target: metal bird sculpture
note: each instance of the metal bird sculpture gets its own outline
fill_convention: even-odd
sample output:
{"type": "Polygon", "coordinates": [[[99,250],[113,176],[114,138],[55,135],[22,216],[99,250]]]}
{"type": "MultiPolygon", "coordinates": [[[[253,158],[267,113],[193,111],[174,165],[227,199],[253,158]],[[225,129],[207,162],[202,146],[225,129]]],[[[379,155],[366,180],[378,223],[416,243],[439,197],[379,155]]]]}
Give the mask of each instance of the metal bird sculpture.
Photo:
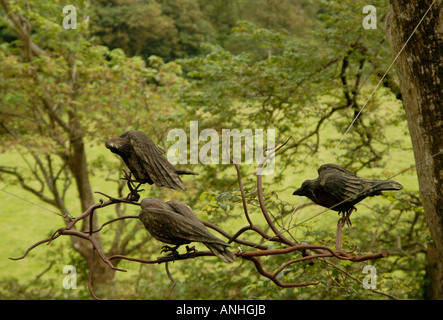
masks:
{"type": "Polygon", "coordinates": [[[119,137],[106,140],[105,145],[112,152],[120,156],[136,180],[130,180],[130,175],[125,174],[125,177],[128,181],[128,186],[135,197],[136,191],[141,184],[147,183],[151,185],[154,184],[159,187],[165,187],[173,189],[178,189],[187,190],[186,186],[178,175],[198,175],[198,173],[177,169],[163,156],[165,151],[157,146],[147,135],[140,131],[132,130],[124,133],[119,137]],[[131,187],[129,181],[134,182],[138,182],[139,184],[134,191],[131,187]]]}
{"type": "Polygon", "coordinates": [[[351,227],[350,215],[356,209],[355,205],[367,197],[382,195],[382,190],[400,190],[404,187],[395,181],[389,180],[378,180],[361,178],[356,176],[353,172],[349,171],[343,167],[333,164],[324,164],[318,170],[318,177],[313,180],[307,180],[303,182],[301,187],[292,193],[293,195],[306,196],[315,203],[321,206],[337,211],[343,215],[340,221],[345,221],[351,227]]]}
{"type": "MultiPolygon", "coordinates": [[[[231,263],[235,260],[236,256],[226,248],[230,245],[212,234],[198,218],[190,207],[183,203],[174,200],[166,202],[152,197],[142,199],[141,204],[142,210],[138,216],[151,236],[160,241],[169,244],[173,244],[175,247],[164,246],[162,251],[171,251],[173,255],[177,254],[177,250],[179,246],[193,242],[200,242],[206,245],[212,253],[227,263],[231,263]]],[[[187,245],[187,254],[191,251],[187,245]]]]}

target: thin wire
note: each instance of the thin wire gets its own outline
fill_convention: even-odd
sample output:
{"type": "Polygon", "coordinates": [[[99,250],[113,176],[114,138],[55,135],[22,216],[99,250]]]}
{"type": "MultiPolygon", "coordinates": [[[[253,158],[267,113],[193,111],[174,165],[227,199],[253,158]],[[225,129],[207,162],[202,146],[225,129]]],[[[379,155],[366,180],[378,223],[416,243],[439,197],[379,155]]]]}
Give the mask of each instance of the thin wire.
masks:
{"type": "Polygon", "coordinates": [[[327,161],[328,162],[335,152],[336,150],[343,140],[352,127],[355,122],[362,112],[386,76],[389,72],[392,67],[395,63],[402,52],[426,16],[434,4],[436,0],[434,0],[429,7],[414,29],[413,31],[404,44],[397,54],[392,62],[377,84],[365,103],[354,118],[353,120],[332,152],[329,157],[327,161]]]}
{"type": "Polygon", "coordinates": [[[46,210],[52,213],[54,213],[62,217],[64,217],[65,216],[61,214],[45,207],[33,202],[21,197],[10,192],[0,188],[0,191],[4,191],[3,192],[15,197],[22,200],[27,202],[33,205],[46,210]]]}

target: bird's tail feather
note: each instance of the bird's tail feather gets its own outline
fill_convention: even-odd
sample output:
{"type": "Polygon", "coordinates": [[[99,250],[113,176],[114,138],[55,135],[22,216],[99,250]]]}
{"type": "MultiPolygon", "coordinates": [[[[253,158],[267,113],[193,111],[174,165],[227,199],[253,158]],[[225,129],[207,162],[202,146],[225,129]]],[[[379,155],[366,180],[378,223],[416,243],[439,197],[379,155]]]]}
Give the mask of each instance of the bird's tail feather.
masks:
{"type": "Polygon", "coordinates": [[[223,245],[218,244],[214,243],[205,243],[205,245],[209,248],[212,253],[227,263],[231,263],[235,261],[236,257],[232,252],[231,252],[223,245]]]}
{"type": "Polygon", "coordinates": [[[400,183],[390,180],[373,180],[373,188],[380,191],[385,190],[399,190],[403,189],[403,187],[400,183]]]}

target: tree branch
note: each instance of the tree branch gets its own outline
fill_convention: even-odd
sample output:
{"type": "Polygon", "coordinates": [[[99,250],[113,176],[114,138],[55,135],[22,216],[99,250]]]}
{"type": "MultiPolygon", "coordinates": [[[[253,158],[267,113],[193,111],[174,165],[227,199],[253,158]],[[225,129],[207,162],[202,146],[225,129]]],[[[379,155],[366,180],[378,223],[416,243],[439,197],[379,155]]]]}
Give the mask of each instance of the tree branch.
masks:
{"type": "MultiPolygon", "coordinates": [[[[261,175],[257,174],[257,185],[260,208],[268,225],[275,234],[272,238],[255,225],[249,217],[246,201],[241,182],[240,171],[237,164],[233,162],[237,169],[238,179],[240,185],[245,217],[249,224],[241,228],[232,236],[221,228],[210,223],[202,221],[205,226],[213,229],[229,239],[229,243],[234,242],[249,246],[252,250],[235,252],[236,256],[253,263],[258,273],[274,282],[279,287],[288,288],[309,286],[318,284],[318,282],[298,283],[284,282],[277,278],[282,271],[291,265],[303,261],[312,262],[317,259],[333,257],[342,260],[358,262],[386,257],[386,252],[377,253],[355,256],[350,252],[344,252],[341,248],[341,232],[345,222],[337,224],[336,241],[336,246],[335,250],[323,245],[307,244],[297,244],[284,237],[274,224],[266,208],[263,198],[261,175]],[[302,257],[291,259],[281,264],[273,273],[266,271],[261,262],[260,257],[290,254],[296,251],[301,252],[302,257]],[[255,231],[266,241],[275,241],[282,244],[284,248],[271,249],[260,243],[255,243],[240,239],[241,234],[249,230],[255,231]],[[314,254],[308,253],[308,251],[314,252],[314,254]]],[[[87,219],[92,219],[96,210],[111,205],[125,203],[140,206],[138,202],[130,200],[126,197],[114,198],[101,193],[109,198],[106,202],[100,198],[100,202],[91,206],[76,218],[71,220],[65,227],[57,229],[51,237],[40,241],[30,246],[20,258],[10,258],[14,260],[24,259],[32,249],[44,243],[48,244],[62,235],[74,236],[89,241],[92,247],[92,252],[96,252],[99,258],[114,270],[125,271],[114,266],[111,261],[120,259],[146,264],[158,264],[165,263],[166,273],[173,283],[170,294],[175,286],[175,281],[169,271],[167,262],[191,259],[206,256],[215,256],[211,251],[204,251],[188,252],[184,254],[171,254],[151,260],[131,257],[119,254],[115,254],[108,257],[92,234],[99,232],[107,225],[114,222],[129,219],[137,219],[139,216],[120,216],[106,222],[97,229],[92,230],[92,223],[89,224],[89,230],[84,232],[73,230],[77,222],[87,219]]],[[[260,173],[264,163],[287,143],[289,138],[283,145],[265,149],[256,172],[260,173]]],[[[88,287],[93,298],[99,299],[94,293],[91,285],[93,259],[91,254],[89,265],[89,274],[88,287]]]]}

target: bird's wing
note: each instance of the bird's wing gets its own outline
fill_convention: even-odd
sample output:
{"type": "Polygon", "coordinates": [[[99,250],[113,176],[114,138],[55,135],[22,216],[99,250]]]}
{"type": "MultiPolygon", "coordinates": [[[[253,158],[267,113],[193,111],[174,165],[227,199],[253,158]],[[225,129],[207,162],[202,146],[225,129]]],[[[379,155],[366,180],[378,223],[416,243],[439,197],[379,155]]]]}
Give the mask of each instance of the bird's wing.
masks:
{"type": "Polygon", "coordinates": [[[350,175],[356,177],[355,173],[352,172],[341,166],[334,164],[324,164],[318,168],[318,173],[320,176],[322,172],[334,172],[341,173],[346,175],[350,175]]]}
{"type": "Polygon", "coordinates": [[[143,209],[147,207],[155,207],[163,209],[168,210],[170,209],[168,205],[163,201],[157,198],[152,197],[143,198],[140,204],[142,208],[143,209]]]}
{"type": "Polygon", "coordinates": [[[319,176],[317,180],[324,192],[336,198],[341,203],[346,203],[346,205],[354,205],[368,196],[381,195],[381,190],[398,190],[403,187],[399,184],[390,180],[375,180],[362,178],[358,177],[353,173],[342,167],[332,164],[325,164],[319,168],[319,176]]]}
{"type": "Polygon", "coordinates": [[[198,218],[191,208],[187,205],[183,203],[176,200],[169,200],[171,201],[167,201],[166,203],[172,210],[181,215],[185,216],[190,219],[198,219],[198,218]]]}
{"type": "Polygon", "coordinates": [[[331,195],[336,198],[340,202],[351,202],[357,199],[362,193],[364,186],[361,182],[359,178],[354,175],[348,175],[337,172],[332,171],[328,172],[324,172],[319,178],[319,183],[321,188],[327,193],[331,195]]]}
{"type": "Polygon", "coordinates": [[[210,238],[213,240],[209,242],[220,244],[224,246],[230,246],[222,240],[215,236],[210,233],[199,219],[192,209],[187,205],[179,201],[175,200],[171,200],[167,202],[166,202],[172,209],[172,210],[181,215],[189,219],[190,223],[192,220],[194,224],[198,225],[201,230],[201,232],[205,234],[210,238]]]}
{"type": "Polygon", "coordinates": [[[131,143],[136,154],[143,163],[145,168],[155,185],[160,187],[165,186],[174,189],[180,188],[186,191],[186,187],[179,177],[174,168],[163,155],[165,153],[163,149],[159,148],[151,139],[141,132],[133,132],[130,136],[131,143]]]}
{"type": "MultiPolygon", "coordinates": [[[[223,243],[223,241],[212,235],[199,220],[190,219],[183,215],[179,214],[174,211],[150,207],[145,207],[142,211],[148,212],[152,216],[159,216],[155,219],[155,223],[162,233],[166,233],[174,237],[179,238],[193,242],[223,243]]],[[[230,246],[227,243],[226,246],[230,246]]]]}

